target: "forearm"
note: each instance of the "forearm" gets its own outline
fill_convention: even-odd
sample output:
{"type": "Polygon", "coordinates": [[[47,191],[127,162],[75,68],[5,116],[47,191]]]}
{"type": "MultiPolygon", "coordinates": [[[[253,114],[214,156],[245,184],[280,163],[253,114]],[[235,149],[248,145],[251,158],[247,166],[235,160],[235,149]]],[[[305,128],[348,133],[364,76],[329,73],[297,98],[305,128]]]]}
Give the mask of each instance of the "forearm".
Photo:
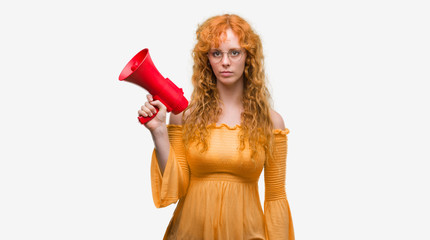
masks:
{"type": "Polygon", "coordinates": [[[162,174],[163,174],[166,166],[169,154],[170,149],[170,145],[167,128],[164,124],[164,126],[158,128],[152,131],[151,132],[151,133],[155,147],[156,154],[158,162],[159,167],[162,174]]]}

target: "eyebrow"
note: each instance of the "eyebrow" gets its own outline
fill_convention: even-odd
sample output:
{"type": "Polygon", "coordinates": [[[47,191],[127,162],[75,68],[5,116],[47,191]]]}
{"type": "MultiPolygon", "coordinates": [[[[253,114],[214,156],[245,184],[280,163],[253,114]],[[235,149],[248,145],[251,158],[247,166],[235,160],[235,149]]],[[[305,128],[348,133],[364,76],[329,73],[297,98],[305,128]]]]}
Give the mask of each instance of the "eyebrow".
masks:
{"type": "MultiPolygon", "coordinates": [[[[238,47],[240,48],[231,48],[227,51],[236,50],[240,50],[243,48],[238,47]]],[[[221,51],[221,49],[217,48],[212,48],[211,50],[221,51]]]]}

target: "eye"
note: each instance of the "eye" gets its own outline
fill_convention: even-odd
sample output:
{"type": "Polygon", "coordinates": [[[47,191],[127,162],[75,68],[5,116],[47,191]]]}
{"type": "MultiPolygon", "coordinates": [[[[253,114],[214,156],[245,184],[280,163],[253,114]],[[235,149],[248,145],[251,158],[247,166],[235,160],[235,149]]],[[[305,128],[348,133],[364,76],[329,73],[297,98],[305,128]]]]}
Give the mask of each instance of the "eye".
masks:
{"type": "Polygon", "coordinates": [[[222,55],[220,51],[214,51],[210,54],[214,57],[217,58],[221,56],[222,55]]]}
{"type": "Polygon", "coordinates": [[[232,50],[231,52],[231,56],[236,56],[240,55],[241,51],[240,53],[240,50],[232,50]]]}

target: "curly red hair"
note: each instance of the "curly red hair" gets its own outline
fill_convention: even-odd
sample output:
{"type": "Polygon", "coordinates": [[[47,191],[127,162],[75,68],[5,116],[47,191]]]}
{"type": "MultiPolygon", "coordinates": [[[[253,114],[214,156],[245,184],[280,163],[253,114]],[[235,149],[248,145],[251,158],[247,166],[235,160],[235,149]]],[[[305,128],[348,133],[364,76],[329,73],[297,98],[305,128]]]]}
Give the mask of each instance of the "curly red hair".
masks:
{"type": "Polygon", "coordinates": [[[247,142],[251,150],[251,154],[252,160],[256,158],[262,147],[267,158],[272,158],[273,140],[273,126],[270,115],[271,103],[271,99],[270,94],[266,86],[266,78],[264,68],[264,59],[261,40],[248,23],[242,18],[236,15],[230,14],[226,14],[209,18],[199,26],[196,32],[197,41],[192,54],[194,60],[192,82],[194,88],[188,108],[188,113],[183,116],[184,128],[184,140],[187,145],[192,142],[196,142],[202,145],[202,152],[208,149],[208,137],[210,133],[206,126],[216,123],[221,112],[219,96],[216,85],[216,78],[209,63],[207,52],[214,46],[218,48],[227,29],[231,29],[237,35],[241,47],[246,50],[246,56],[244,72],[244,89],[242,102],[244,110],[241,116],[240,139],[240,151],[245,148],[247,142]]]}

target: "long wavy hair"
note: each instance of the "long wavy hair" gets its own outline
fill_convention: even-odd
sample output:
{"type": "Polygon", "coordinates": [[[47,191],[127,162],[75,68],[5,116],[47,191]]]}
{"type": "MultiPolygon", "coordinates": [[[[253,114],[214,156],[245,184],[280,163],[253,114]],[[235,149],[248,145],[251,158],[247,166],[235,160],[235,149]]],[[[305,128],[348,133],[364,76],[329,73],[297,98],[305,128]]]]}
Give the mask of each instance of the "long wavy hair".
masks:
{"type": "Polygon", "coordinates": [[[217,80],[209,63],[208,54],[209,50],[213,47],[218,47],[222,40],[223,35],[227,29],[231,29],[238,36],[240,46],[246,50],[246,58],[243,78],[244,82],[243,97],[242,101],[244,110],[241,115],[240,134],[240,150],[244,150],[247,142],[251,150],[251,157],[254,161],[263,148],[267,159],[272,158],[273,140],[273,126],[270,115],[271,101],[270,94],[266,86],[266,78],[264,68],[264,59],[262,45],[260,38],[253,30],[246,20],[236,15],[224,14],[226,15],[215,16],[208,19],[199,26],[196,32],[197,42],[193,50],[192,55],[194,60],[192,82],[194,89],[192,93],[187,115],[183,114],[183,121],[184,141],[186,145],[195,142],[202,145],[202,151],[208,150],[208,137],[210,133],[208,129],[208,125],[217,123],[219,116],[222,111],[220,107],[220,99],[216,85],[217,80]]]}

